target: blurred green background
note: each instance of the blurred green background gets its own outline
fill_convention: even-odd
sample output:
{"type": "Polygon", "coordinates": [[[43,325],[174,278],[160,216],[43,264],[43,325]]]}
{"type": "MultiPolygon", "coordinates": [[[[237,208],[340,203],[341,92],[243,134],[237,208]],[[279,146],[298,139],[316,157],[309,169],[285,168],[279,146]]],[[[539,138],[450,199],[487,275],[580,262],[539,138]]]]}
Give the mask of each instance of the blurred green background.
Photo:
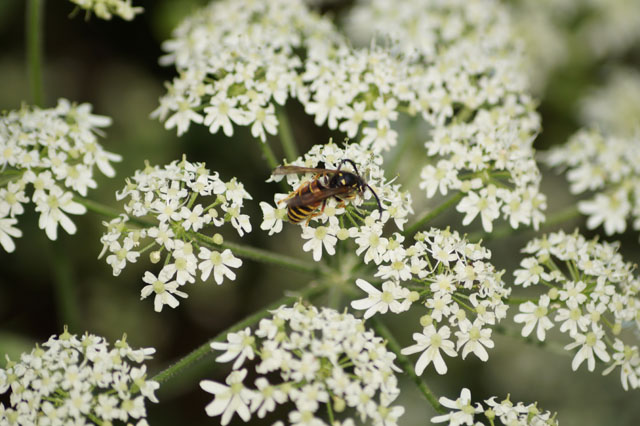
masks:
{"type": "MultiPolygon", "coordinates": [[[[18,224],[24,233],[13,254],[0,253],[0,354],[9,353],[13,358],[60,331],[66,322],[74,334],[89,331],[114,341],[125,332],[132,347],[153,346],[158,351],[149,366],[152,375],[260,307],[281,297],[283,292],[307,285],[308,276],[246,260],[235,282],[195,284],[188,289],[189,296],[177,309],[154,313],[151,300],[139,301],[141,278],[149,263],[144,257],[114,278],[106,261],[97,259],[103,218],[91,213],[74,220],[79,228],[75,237],[60,231],[58,241],[50,242],[37,227],[37,216],[30,205],[18,224]]],[[[206,162],[210,169],[219,171],[225,181],[236,175],[255,199],[247,207],[254,229],[241,243],[309,259],[311,255],[302,252],[300,239],[290,229],[270,239],[260,229],[258,201],[272,201],[273,185],[264,183],[270,171],[258,148],[246,129],[239,129],[233,139],[209,134],[206,128],[194,126],[181,139],[148,116],[165,90],[162,82],[172,78],[174,70],[158,66],[161,46],[179,20],[206,2],[193,0],[148,2],[134,1],[146,10],[133,21],[84,19],[83,12],[69,19],[73,5],[66,1],[46,1],[44,63],[45,107],[54,106],[58,97],[94,104],[94,112],[114,118],[103,144],[107,150],[124,155],[113,180],[98,175],[99,189],[91,191],[88,198],[116,207],[114,193],[147,158],[151,164],[166,164],[186,153],[189,160],[206,162]]],[[[562,425],[640,425],[640,406],[637,392],[623,392],[617,373],[601,378],[599,370],[589,374],[583,366],[577,373],[570,372],[571,357],[510,337],[495,334],[496,347],[487,363],[446,359],[451,372],[442,378],[427,368],[426,380],[437,395],[456,397],[463,386],[471,388],[474,401],[496,395],[501,399],[511,392],[513,401],[539,401],[539,407],[557,412],[562,425]]],[[[578,55],[553,71],[539,95],[544,131],[535,143],[539,150],[562,142],[577,128],[577,101],[603,80],[611,60],[638,69],[640,50],[636,45],[613,57],[588,58],[578,55]]],[[[180,379],[170,381],[158,391],[161,404],[147,404],[150,424],[218,424],[218,419],[205,417],[204,407],[211,397],[196,386],[203,377],[222,381],[228,372],[228,365],[215,367],[210,357],[180,379]]],[[[24,55],[24,0],[1,0],[0,5],[0,110],[16,109],[30,98],[24,55]]],[[[300,153],[333,135],[327,128],[318,129],[294,101],[287,105],[300,153]]],[[[522,256],[513,256],[533,234],[526,233],[488,244],[497,268],[507,268],[506,280],[522,256]]],[[[407,409],[400,425],[427,425],[433,410],[407,380],[401,402],[407,409]]],[[[554,212],[576,201],[569,195],[564,178],[544,169],[543,191],[549,198],[549,211],[554,212]]],[[[406,344],[417,325],[417,316],[388,317],[392,329],[398,331],[400,341],[406,344]]],[[[638,261],[638,234],[632,232],[621,237],[626,260],[638,261]]],[[[437,225],[450,225],[461,232],[460,215],[452,211],[438,219],[437,225]]],[[[323,10],[338,13],[344,5],[333,2],[323,10]]],[[[427,206],[414,187],[417,211],[427,206]]],[[[567,231],[584,224],[578,221],[563,226],[567,231]]],[[[271,141],[278,157],[282,156],[278,142],[271,141]]],[[[405,162],[403,169],[412,170],[411,163],[405,162]]]]}

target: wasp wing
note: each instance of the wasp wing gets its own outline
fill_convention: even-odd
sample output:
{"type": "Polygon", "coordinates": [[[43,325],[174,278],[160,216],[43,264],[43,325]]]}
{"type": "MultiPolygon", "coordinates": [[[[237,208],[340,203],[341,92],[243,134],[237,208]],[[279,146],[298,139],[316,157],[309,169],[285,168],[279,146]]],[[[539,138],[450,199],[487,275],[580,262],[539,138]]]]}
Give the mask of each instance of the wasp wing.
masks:
{"type": "Polygon", "coordinates": [[[294,174],[307,173],[324,174],[337,173],[338,170],[319,168],[313,168],[291,165],[285,166],[279,166],[273,170],[272,175],[279,175],[294,174]]]}
{"type": "Polygon", "coordinates": [[[305,192],[287,200],[287,207],[302,207],[312,205],[323,201],[335,196],[345,195],[353,192],[353,189],[349,187],[338,187],[334,188],[328,188],[311,192],[305,192]]]}

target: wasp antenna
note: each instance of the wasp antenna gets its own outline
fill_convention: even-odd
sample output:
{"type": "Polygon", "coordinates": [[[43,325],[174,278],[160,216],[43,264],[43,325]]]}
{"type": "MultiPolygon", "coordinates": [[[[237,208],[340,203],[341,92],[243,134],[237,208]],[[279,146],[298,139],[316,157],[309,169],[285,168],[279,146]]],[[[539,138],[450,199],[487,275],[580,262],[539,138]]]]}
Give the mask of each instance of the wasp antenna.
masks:
{"type": "Polygon", "coordinates": [[[357,167],[354,161],[350,159],[343,159],[340,164],[340,167],[346,162],[350,163],[354,169],[356,175],[360,176],[360,175],[358,171],[357,167]]]}
{"type": "Polygon", "coordinates": [[[369,184],[365,184],[366,186],[371,192],[374,196],[377,202],[378,206],[380,212],[382,212],[382,206],[379,198],[376,193],[373,189],[369,184]]]}

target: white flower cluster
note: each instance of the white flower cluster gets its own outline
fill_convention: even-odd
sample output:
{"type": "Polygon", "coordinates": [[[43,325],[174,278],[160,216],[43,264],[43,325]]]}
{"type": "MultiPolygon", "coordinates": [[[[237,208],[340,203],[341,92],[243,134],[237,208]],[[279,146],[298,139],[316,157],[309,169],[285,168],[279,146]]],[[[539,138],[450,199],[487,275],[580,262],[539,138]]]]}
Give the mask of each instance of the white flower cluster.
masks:
{"type": "Polygon", "coordinates": [[[411,67],[402,56],[391,53],[392,49],[375,46],[363,49],[353,49],[344,38],[332,44],[325,41],[310,47],[302,78],[311,92],[308,101],[301,101],[305,106],[305,112],[314,116],[315,124],[320,126],[326,122],[329,129],[342,131],[350,138],[360,137],[360,144],[376,153],[388,150],[397,144],[398,134],[390,125],[398,119],[399,111],[407,111],[413,114],[418,106],[416,96],[411,86],[412,72],[420,72],[411,67]]]}
{"type": "MultiPolygon", "coordinates": [[[[329,425],[318,416],[326,408],[335,418],[335,424],[354,425],[354,417],[364,424],[394,426],[404,410],[403,406],[391,405],[400,393],[395,373],[401,371],[394,365],[395,355],[387,350],[382,339],[365,329],[363,322],[349,314],[326,308],[319,309],[299,303],[291,307],[282,306],[273,312],[273,317],[261,320],[257,330],[246,329],[237,333],[230,333],[225,343],[212,343],[211,348],[225,352],[217,358],[218,362],[233,362],[233,370],[226,379],[227,386],[207,379],[201,382],[201,387],[216,397],[205,409],[209,416],[222,415],[221,424],[226,425],[236,413],[246,423],[254,415],[263,418],[282,404],[291,403],[296,407],[287,415],[291,425],[329,425]],[[243,384],[247,374],[246,364],[255,365],[256,378],[253,387],[243,384]]],[[[274,424],[284,425],[281,421],[274,424]]]]}
{"type": "Polygon", "coordinates": [[[368,298],[353,301],[351,305],[354,309],[366,309],[364,317],[368,318],[377,313],[385,313],[389,310],[395,313],[407,311],[413,302],[427,307],[428,313],[421,317],[422,332],[413,334],[414,344],[401,350],[404,355],[421,353],[415,368],[419,376],[431,362],[439,374],[446,374],[447,367],[440,351],[451,357],[457,357],[460,351],[464,360],[471,352],[484,362],[488,359],[487,348],[493,348],[494,343],[491,339],[491,327],[505,317],[508,307],[503,300],[511,293],[502,280],[503,271],[497,271],[488,261],[492,254],[478,244],[467,243],[456,231],[434,229],[416,235],[417,242],[408,248],[403,247],[396,239],[395,247],[389,248],[375,275],[385,280],[379,289],[362,279],[357,280],[357,286],[368,293],[368,298]],[[411,281],[403,285],[401,281],[411,281]]]}
{"type": "Polygon", "coordinates": [[[620,67],[610,72],[604,85],[594,90],[581,101],[581,121],[586,125],[595,126],[609,133],[626,136],[630,136],[640,131],[640,72],[632,68],[624,68],[620,67]]]}
{"type": "Polygon", "coordinates": [[[173,39],[164,43],[163,48],[169,53],[160,60],[165,65],[175,64],[179,76],[167,84],[168,93],[160,99],[160,105],[152,115],[164,120],[166,129],[177,128],[178,135],[187,131],[191,122],[207,125],[213,134],[221,128],[227,136],[233,135],[233,125],[250,126],[253,136],[265,140],[267,133],[276,134],[278,121],[275,115],[275,104],[283,105],[291,95],[303,101],[309,96],[300,78],[302,62],[298,51],[314,41],[322,46],[334,36],[330,22],[309,11],[301,0],[275,0],[266,2],[242,0],[236,1],[225,0],[215,2],[184,20],[174,32],[173,39]]]}
{"type": "Polygon", "coordinates": [[[80,8],[86,10],[87,18],[93,12],[97,17],[106,20],[110,20],[114,14],[119,16],[123,19],[129,21],[133,20],[136,14],[142,13],[144,9],[138,6],[132,6],[132,0],[69,0],[80,8]]]}
{"type": "Polygon", "coordinates": [[[156,351],[152,348],[133,349],[127,344],[125,336],[111,348],[104,338],[86,333],[80,337],[69,334],[65,326],[65,332],[59,336],[51,336],[49,340],[28,353],[22,353],[19,363],[8,360],[6,368],[0,370],[0,394],[9,391],[10,406],[0,405],[0,425],[63,425],[110,424],[117,422],[140,426],[147,426],[145,400],[158,402],[154,393],[160,384],[146,378],[146,366],[142,363],[156,351]]]}
{"type": "Polygon", "coordinates": [[[108,177],[113,177],[116,173],[109,162],[120,161],[121,156],[105,151],[98,142],[96,134],[100,134],[100,128],[110,125],[111,118],[92,114],[90,104],[73,104],[61,98],[55,108],[45,109],[24,106],[21,110],[10,111],[0,116],[0,246],[9,253],[15,250],[14,238],[22,237],[22,232],[14,226],[18,223],[17,217],[25,212],[24,205],[30,201],[35,204],[35,210],[40,213],[39,226],[51,240],[57,239],[58,224],[69,234],[76,233],[76,226],[67,214],[79,215],[86,213],[86,208],[73,200],[74,192],[86,197],[88,189],[98,187],[93,175],[95,166],[108,177]]]}
{"type": "MultiPolygon", "coordinates": [[[[382,167],[382,157],[358,144],[349,144],[341,148],[335,144],[329,143],[325,145],[315,145],[308,153],[292,162],[291,165],[335,170],[342,164],[341,170],[356,174],[352,164],[342,160],[350,160],[357,165],[357,171],[370,187],[341,206],[339,201],[332,197],[327,198],[324,208],[318,203],[317,215],[301,222],[302,239],[307,240],[303,246],[303,251],[312,251],[314,260],[320,261],[323,251],[330,255],[335,254],[335,247],[338,241],[353,239],[359,247],[358,253],[365,251],[377,251],[381,254],[385,251],[388,241],[382,235],[384,224],[391,220],[401,229],[407,221],[407,216],[413,212],[410,194],[400,190],[400,185],[394,184],[386,179],[382,167]],[[373,190],[379,199],[383,210],[379,210],[373,190]],[[363,206],[371,207],[374,211],[364,210],[363,206]]],[[[274,197],[275,206],[265,202],[260,203],[263,213],[261,229],[269,231],[270,235],[281,231],[287,216],[287,205],[285,200],[290,194],[276,193],[274,197]]],[[[300,187],[314,178],[314,173],[307,173],[303,175],[291,174],[286,175],[286,183],[292,187],[292,193],[300,187]]],[[[324,187],[328,187],[328,181],[335,173],[315,177],[319,179],[324,187]]],[[[281,180],[283,175],[274,175],[269,180],[281,180]]]]}
{"type": "Polygon", "coordinates": [[[514,404],[508,397],[504,400],[500,402],[495,401],[496,397],[492,397],[484,401],[486,408],[480,403],[472,404],[470,389],[463,388],[459,396],[455,401],[446,397],[442,397],[438,400],[442,406],[454,410],[444,415],[440,415],[432,418],[430,422],[437,423],[447,422],[451,426],[458,426],[463,425],[476,426],[486,424],[474,419],[477,414],[484,414],[490,425],[494,425],[495,418],[499,419],[502,424],[512,426],[557,426],[558,422],[555,417],[549,411],[541,412],[535,404],[526,405],[521,402],[514,404]]]}
{"type": "Polygon", "coordinates": [[[537,338],[543,342],[548,330],[559,324],[560,331],[569,335],[574,341],[566,346],[566,350],[578,349],[571,365],[574,371],[586,360],[589,371],[595,370],[596,357],[609,365],[602,374],[607,374],[615,368],[620,367],[622,387],[626,390],[640,388],[640,357],[638,345],[626,343],[623,339],[625,329],[633,329],[637,332],[640,327],[640,279],[632,274],[636,266],[624,262],[617,245],[587,240],[576,232],[568,235],[561,231],[529,242],[523,251],[533,256],[522,259],[521,268],[515,271],[515,283],[524,287],[534,284],[543,284],[550,289],[535,302],[529,301],[520,305],[520,313],[514,316],[515,322],[523,324],[522,335],[526,337],[535,329],[537,338]]]}
{"type": "Polygon", "coordinates": [[[553,69],[565,64],[571,59],[579,56],[580,62],[593,61],[608,55],[617,57],[626,50],[632,49],[640,38],[640,3],[626,0],[523,0],[515,2],[508,2],[508,6],[517,32],[526,41],[527,70],[539,89],[543,89],[550,73],[553,69]]]}
{"type": "Polygon", "coordinates": [[[522,40],[525,46],[523,50],[524,56],[524,69],[527,74],[533,93],[543,95],[549,79],[554,70],[566,63],[571,56],[571,49],[567,32],[568,25],[563,26],[553,20],[563,14],[553,8],[563,2],[554,0],[540,0],[534,1],[525,0],[505,3],[509,11],[513,25],[515,35],[522,40]]]}
{"type": "Polygon", "coordinates": [[[159,313],[165,304],[175,308],[180,303],[176,297],[188,297],[179,288],[188,282],[193,284],[199,269],[201,278],[204,282],[212,275],[217,284],[221,284],[225,277],[233,281],[237,275],[229,268],[238,268],[243,263],[228,249],[222,250],[223,238],[220,233],[208,238],[200,232],[205,226],[221,227],[229,221],[241,237],[252,229],[248,215],[241,213],[244,199],[252,199],[242,184],[234,178],[227,182],[221,180],[217,172],[212,174],[203,163],[191,163],[185,160],[175,161],[164,167],[146,165],[144,170],[138,170],[123,189],[115,195],[118,200],[128,199],[124,206],[126,213],[105,224],[107,230],[101,238],[103,248],[100,257],[108,253],[106,260],[116,277],[129,263],[135,263],[142,252],[154,249],[150,254],[151,263],[158,263],[165,251],[165,259],[161,271],[156,275],[146,271],[143,280],[147,285],[141,291],[141,299],[155,293],[154,308],[159,313]],[[151,239],[149,243],[141,246],[144,239],[151,239]]]}
{"type": "Polygon", "coordinates": [[[523,59],[521,49],[514,39],[506,7],[496,0],[466,0],[423,2],[419,0],[398,3],[386,0],[360,1],[347,23],[347,28],[358,38],[368,38],[377,34],[390,38],[402,48],[410,77],[405,83],[412,96],[410,110],[420,114],[433,127],[426,145],[430,162],[421,172],[421,186],[429,199],[439,191],[443,196],[451,190],[463,191],[466,195],[457,205],[457,211],[467,214],[462,222],[467,225],[480,215],[484,230],[491,233],[493,221],[502,215],[514,229],[521,224],[537,227],[544,218],[542,212],[546,207],[545,196],[539,192],[540,174],[534,159],[532,143],[540,128],[540,120],[528,90],[522,67],[523,59]]]}
{"type": "Polygon", "coordinates": [[[233,135],[233,125],[251,126],[252,135],[264,141],[267,133],[276,135],[278,122],[275,105],[284,105],[288,98],[297,98],[319,126],[326,123],[330,129],[343,131],[349,137],[362,136],[362,144],[376,152],[388,149],[396,144],[398,133],[391,128],[391,123],[396,120],[400,109],[416,108],[415,96],[409,86],[411,69],[401,57],[390,53],[388,49],[373,46],[367,49],[354,49],[329,20],[309,11],[302,0],[277,0],[265,2],[227,0],[212,3],[209,7],[186,19],[174,33],[174,38],[163,45],[169,54],[161,59],[164,64],[175,64],[179,75],[168,87],[168,93],[160,99],[160,105],[153,115],[165,121],[166,129],[176,127],[179,135],[187,131],[191,122],[207,125],[213,134],[222,129],[227,136],[233,135]]]}
{"type": "Polygon", "coordinates": [[[589,216],[586,227],[593,229],[603,224],[606,235],[625,232],[628,219],[632,218],[634,230],[640,230],[640,148],[640,130],[633,136],[616,136],[605,134],[593,129],[589,130],[582,129],[572,136],[566,144],[549,151],[545,157],[545,161],[552,166],[557,166],[567,169],[567,178],[571,184],[570,191],[575,194],[596,192],[593,198],[578,203],[578,208],[581,213],[589,216]]]}

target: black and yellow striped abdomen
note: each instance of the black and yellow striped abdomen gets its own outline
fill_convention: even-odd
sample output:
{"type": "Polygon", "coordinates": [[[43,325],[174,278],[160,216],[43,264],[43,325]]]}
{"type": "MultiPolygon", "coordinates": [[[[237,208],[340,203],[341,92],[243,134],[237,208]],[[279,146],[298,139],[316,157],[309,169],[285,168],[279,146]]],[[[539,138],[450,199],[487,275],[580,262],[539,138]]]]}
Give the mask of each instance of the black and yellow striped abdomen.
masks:
{"type": "Polygon", "coordinates": [[[296,191],[295,195],[287,203],[288,207],[287,214],[288,219],[293,223],[297,223],[310,217],[322,204],[324,200],[321,196],[322,192],[326,189],[320,182],[318,179],[314,179],[301,185],[296,191]]]}

